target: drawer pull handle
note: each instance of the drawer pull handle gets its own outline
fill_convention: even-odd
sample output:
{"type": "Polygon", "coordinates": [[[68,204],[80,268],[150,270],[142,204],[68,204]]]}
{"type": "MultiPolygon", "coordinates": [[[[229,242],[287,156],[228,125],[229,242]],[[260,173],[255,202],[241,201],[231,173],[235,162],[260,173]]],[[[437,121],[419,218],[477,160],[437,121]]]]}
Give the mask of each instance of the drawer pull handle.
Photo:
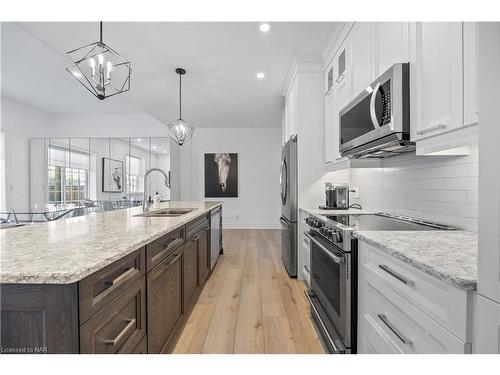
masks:
{"type": "Polygon", "coordinates": [[[180,253],[176,255],[170,262],[167,262],[166,261],[165,266],[169,266],[175,263],[182,255],[182,253],[180,253]]]}
{"type": "Polygon", "coordinates": [[[196,236],[192,238],[193,243],[194,242],[197,242],[199,240],[199,236],[196,236]]]}
{"type": "Polygon", "coordinates": [[[416,134],[418,135],[422,135],[432,131],[446,128],[446,124],[438,124],[433,126],[417,131],[416,134]]]}
{"type": "Polygon", "coordinates": [[[122,338],[126,335],[129,330],[136,325],[136,319],[127,319],[126,322],[128,322],[128,323],[120,333],[113,339],[108,339],[104,340],[105,343],[111,345],[116,346],[118,342],[120,342],[122,338]]]}
{"type": "Polygon", "coordinates": [[[379,319],[400,339],[403,344],[408,345],[412,345],[412,340],[408,338],[404,335],[390,322],[385,314],[378,314],[379,319]]]}
{"type": "Polygon", "coordinates": [[[396,271],[393,270],[388,266],[384,264],[380,264],[379,267],[380,268],[388,273],[392,276],[394,277],[405,284],[413,286],[415,285],[415,282],[412,280],[402,275],[396,271]]]}
{"type": "Polygon", "coordinates": [[[105,283],[112,286],[119,283],[130,276],[131,275],[135,272],[135,269],[136,268],[132,267],[128,269],[123,273],[121,275],[110,281],[108,281],[105,283]]]}

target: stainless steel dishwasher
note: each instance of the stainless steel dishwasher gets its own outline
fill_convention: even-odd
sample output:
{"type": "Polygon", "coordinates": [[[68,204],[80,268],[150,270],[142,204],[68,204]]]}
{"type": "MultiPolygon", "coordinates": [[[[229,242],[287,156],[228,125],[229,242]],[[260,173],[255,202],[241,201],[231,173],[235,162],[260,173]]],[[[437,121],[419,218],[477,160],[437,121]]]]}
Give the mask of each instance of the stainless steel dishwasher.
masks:
{"type": "Polygon", "coordinates": [[[211,212],[211,245],[210,249],[211,253],[210,269],[213,270],[220,254],[222,249],[222,210],[220,206],[219,208],[211,212]]]}

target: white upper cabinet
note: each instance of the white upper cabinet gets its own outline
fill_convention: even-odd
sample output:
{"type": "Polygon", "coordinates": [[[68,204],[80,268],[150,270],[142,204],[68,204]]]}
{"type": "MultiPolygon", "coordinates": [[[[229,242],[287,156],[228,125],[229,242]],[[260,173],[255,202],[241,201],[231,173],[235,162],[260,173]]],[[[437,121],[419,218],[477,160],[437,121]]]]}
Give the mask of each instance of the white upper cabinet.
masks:
{"type": "Polygon", "coordinates": [[[296,113],[297,109],[297,87],[296,80],[294,80],[285,98],[284,125],[283,143],[285,143],[292,135],[296,133],[296,125],[297,117],[296,113]]]}
{"type": "Polygon", "coordinates": [[[404,63],[409,61],[409,28],[410,24],[407,22],[380,22],[374,24],[376,43],[375,42],[376,51],[375,53],[376,57],[375,76],[378,77],[396,63],[404,63]]]}
{"type": "Polygon", "coordinates": [[[324,139],[325,145],[325,163],[329,163],[334,161],[339,157],[339,153],[338,130],[338,120],[335,120],[336,115],[338,118],[338,112],[336,109],[334,98],[333,91],[329,92],[325,99],[325,135],[324,139]]]}
{"type": "Polygon", "coordinates": [[[339,113],[343,106],[347,104],[350,99],[351,92],[350,87],[349,53],[348,44],[344,43],[333,57],[332,61],[327,69],[325,78],[326,82],[327,91],[325,99],[325,130],[324,134],[325,154],[325,163],[328,164],[339,161],[341,157],[339,150],[340,140],[340,134],[339,113]]]}
{"type": "Polygon", "coordinates": [[[477,62],[478,58],[477,51],[477,23],[473,22],[465,22],[463,25],[463,60],[464,82],[464,126],[470,125],[478,123],[478,96],[477,85],[478,79],[477,62]]]}
{"type": "Polygon", "coordinates": [[[374,79],[375,68],[374,59],[373,23],[361,22],[355,24],[349,36],[351,44],[351,77],[352,97],[354,98],[364,90],[367,86],[371,84],[374,79]]]}
{"type": "Polygon", "coordinates": [[[410,29],[410,60],[411,66],[410,70],[411,88],[411,116],[412,140],[417,140],[455,129],[463,126],[463,40],[462,23],[434,22],[414,23],[410,29]]]}

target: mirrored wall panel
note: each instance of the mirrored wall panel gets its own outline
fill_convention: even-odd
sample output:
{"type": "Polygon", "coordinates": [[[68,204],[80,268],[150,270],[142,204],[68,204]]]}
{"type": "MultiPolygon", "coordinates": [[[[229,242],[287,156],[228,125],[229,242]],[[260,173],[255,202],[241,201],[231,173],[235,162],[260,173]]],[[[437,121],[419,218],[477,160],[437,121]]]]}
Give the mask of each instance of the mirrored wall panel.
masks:
{"type": "Polygon", "coordinates": [[[178,147],[169,137],[159,138],[144,137],[145,138],[43,138],[31,139],[30,146],[30,206],[27,210],[35,212],[66,210],[70,208],[98,211],[104,211],[141,205],[145,196],[147,200],[158,192],[162,201],[179,199],[178,183],[175,179],[179,176],[178,147]],[[152,172],[144,179],[150,168],[158,168],[164,171],[169,178],[169,186],[166,186],[164,175],[158,171],[152,172]]]}

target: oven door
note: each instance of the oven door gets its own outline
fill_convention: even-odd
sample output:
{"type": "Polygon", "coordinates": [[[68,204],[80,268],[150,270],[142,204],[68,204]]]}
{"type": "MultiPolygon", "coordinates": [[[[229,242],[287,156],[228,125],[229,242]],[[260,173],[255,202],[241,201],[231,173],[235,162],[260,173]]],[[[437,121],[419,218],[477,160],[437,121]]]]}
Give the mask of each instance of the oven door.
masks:
{"type": "Polygon", "coordinates": [[[349,254],[343,252],[334,245],[329,243],[313,232],[309,232],[311,252],[311,290],[333,326],[346,347],[350,347],[350,341],[351,337],[350,330],[350,319],[351,299],[349,273],[349,254]]]}

